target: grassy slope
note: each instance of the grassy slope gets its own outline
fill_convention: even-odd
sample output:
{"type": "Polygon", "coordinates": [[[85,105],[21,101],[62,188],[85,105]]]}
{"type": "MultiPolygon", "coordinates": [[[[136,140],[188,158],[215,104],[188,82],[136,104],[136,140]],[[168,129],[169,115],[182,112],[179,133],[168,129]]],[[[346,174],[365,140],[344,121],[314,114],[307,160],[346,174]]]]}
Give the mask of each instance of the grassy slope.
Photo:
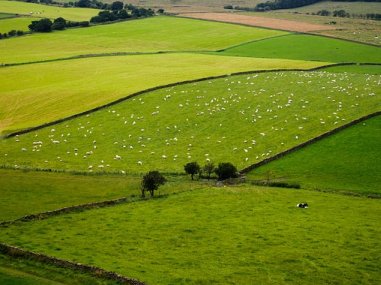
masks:
{"type": "Polygon", "coordinates": [[[0,255],[0,284],[5,285],[65,285],[90,285],[94,284],[99,285],[103,284],[104,285],[119,284],[119,283],[108,281],[101,279],[92,277],[86,274],[73,271],[69,269],[58,268],[50,265],[43,264],[38,262],[22,259],[10,258],[4,255],[0,255]]]}
{"type": "Polygon", "coordinates": [[[85,8],[66,8],[44,5],[29,3],[18,1],[14,1],[0,0],[0,12],[17,14],[21,14],[43,18],[55,18],[62,17],[67,20],[78,21],[88,21],[93,16],[98,14],[99,10],[95,9],[85,8]]]}
{"type": "Polygon", "coordinates": [[[329,72],[346,73],[352,73],[371,74],[381,74],[381,65],[360,65],[362,66],[356,65],[348,65],[344,66],[336,66],[328,67],[324,68],[324,70],[329,72]]]}
{"type": "Polygon", "coordinates": [[[26,17],[15,17],[17,18],[2,19],[0,22],[0,33],[7,33],[12,30],[14,30],[29,31],[28,26],[32,21],[37,19],[38,18],[26,17]]]}
{"type": "Polygon", "coordinates": [[[106,171],[125,170],[129,172],[142,172],[153,169],[182,172],[184,163],[197,160],[202,165],[208,158],[215,163],[229,161],[242,168],[301,143],[316,136],[364,115],[380,110],[380,102],[378,94],[380,75],[315,72],[282,72],[246,75],[188,84],[151,92],[98,112],[18,137],[2,141],[0,145],[3,154],[0,158],[0,164],[13,166],[87,170],[91,165],[93,171],[106,170],[106,171]],[[41,148],[32,144],[38,141],[43,143],[41,148]],[[122,156],[120,160],[114,160],[116,155],[122,156]],[[54,139],[60,143],[52,143],[54,139]]]}
{"type": "Polygon", "coordinates": [[[16,17],[16,14],[5,13],[1,13],[0,11],[0,19],[3,19],[16,17]]]}
{"type": "MultiPolygon", "coordinates": [[[[74,205],[107,200],[136,195],[140,195],[140,176],[111,175],[93,176],[75,175],[62,173],[26,172],[2,169],[0,172],[0,221],[16,219],[28,214],[43,212],[74,205]]],[[[164,193],[180,192],[186,189],[192,189],[199,186],[188,183],[188,178],[170,176],[166,175],[169,182],[160,188],[160,193],[164,193]]]]}
{"type": "Polygon", "coordinates": [[[345,130],[337,134],[271,163],[256,170],[250,173],[248,177],[256,179],[264,178],[270,170],[272,179],[277,178],[282,180],[299,182],[303,188],[334,189],[334,190],[353,191],[366,194],[373,193],[381,194],[381,148],[379,143],[381,140],[381,117],[379,116],[345,130]]]}
{"type": "Polygon", "coordinates": [[[140,20],[136,20],[81,29],[74,29],[46,34],[35,34],[31,36],[0,42],[0,63],[26,62],[66,57],[84,54],[122,52],[145,52],[191,50],[216,50],[249,41],[284,34],[284,32],[253,28],[229,24],[225,24],[196,20],[161,16],[140,20]]]}
{"type": "Polygon", "coordinates": [[[323,1],[314,4],[292,9],[283,10],[289,12],[312,13],[316,13],[321,10],[327,10],[331,12],[338,10],[344,10],[351,14],[357,14],[378,13],[381,9],[381,3],[371,2],[341,2],[323,1]]]}
{"type": "Polygon", "coordinates": [[[380,201],[299,190],[280,190],[250,187],[210,188],[170,196],[166,198],[61,216],[46,220],[16,225],[0,231],[0,240],[39,252],[88,264],[93,264],[154,284],[302,284],[377,284],[381,277],[379,272],[380,262],[380,201]],[[300,201],[308,201],[310,209],[299,209],[294,206],[300,201]]]}
{"type": "Polygon", "coordinates": [[[282,37],[274,38],[242,45],[234,48],[229,49],[220,54],[231,55],[248,56],[270,58],[279,58],[312,60],[321,61],[340,62],[381,63],[380,48],[346,41],[332,39],[318,36],[304,35],[289,35],[282,37]]]}
{"type": "Polygon", "coordinates": [[[113,101],[135,92],[158,86],[181,81],[245,71],[285,68],[303,68],[307,69],[321,65],[322,63],[268,59],[251,59],[235,57],[222,57],[213,55],[191,54],[161,54],[159,55],[144,55],[88,58],[48,63],[9,67],[0,69],[0,79],[2,86],[0,93],[0,131],[6,132],[38,125],[82,112],[113,101]]]}

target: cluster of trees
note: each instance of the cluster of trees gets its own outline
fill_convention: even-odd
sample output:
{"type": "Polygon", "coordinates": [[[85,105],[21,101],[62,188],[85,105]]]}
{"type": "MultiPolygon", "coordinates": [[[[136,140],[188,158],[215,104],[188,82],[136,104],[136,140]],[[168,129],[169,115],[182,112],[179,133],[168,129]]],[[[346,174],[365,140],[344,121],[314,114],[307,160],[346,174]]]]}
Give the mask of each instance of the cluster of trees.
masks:
{"type": "Polygon", "coordinates": [[[330,11],[324,9],[319,11],[315,14],[322,16],[330,16],[332,15],[334,17],[347,17],[358,18],[374,20],[381,20],[381,14],[376,13],[360,14],[350,14],[344,10],[336,10],[331,13],[330,11]]]}
{"type": "Polygon", "coordinates": [[[12,30],[7,33],[0,33],[0,39],[8,38],[11,37],[20,36],[24,34],[24,32],[20,30],[12,30]]]}
{"type": "Polygon", "coordinates": [[[37,21],[32,21],[32,23],[27,27],[33,32],[50,32],[53,30],[63,30],[70,27],[88,27],[89,25],[89,21],[75,22],[68,21],[61,17],[58,18],[54,19],[53,22],[49,19],[45,18],[37,21]]]}
{"type": "Polygon", "coordinates": [[[218,180],[223,180],[231,178],[235,178],[239,176],[238,175],[237,168],[232,164],[228,162],[224,163],[219,163],[217,167],[211,162],[206,163],[201,169],[200,165],[196,162],[191,162],[184,165],[184,169],[187,174],[191,175],[191,179],[193,180],[194,179],[194,175],[199,175],[199,177],[202,177],[203,172],[207,174],[208,181],[211,177],[212,173],[216,173],[218,180]]]}
{"type": "Polygon", "coordinates": [[[156,13],[151,9],[139,8],[131,4],[124,5],[122,1],[116,1],[108,5],[107,9],[98,13],[98,15],[91,18],[89,22],[96,23],[109,22],[111,21],[129,19],[127,18],[132,18],[151,17],[156,13]]]}

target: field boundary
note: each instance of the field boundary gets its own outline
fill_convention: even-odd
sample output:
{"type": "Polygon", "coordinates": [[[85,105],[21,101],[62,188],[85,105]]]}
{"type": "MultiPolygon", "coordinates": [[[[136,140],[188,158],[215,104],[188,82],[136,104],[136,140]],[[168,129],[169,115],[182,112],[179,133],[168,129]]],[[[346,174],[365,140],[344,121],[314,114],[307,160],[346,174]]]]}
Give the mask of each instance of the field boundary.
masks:
{"type": "Polygon", "coordinates": [[[144,94],[150,92],[166,88],[192,83],[200,82],[204,81],[224,78],[232,76],[251,74],[261,73],[280,72],[308,72],[320,70],[329,67],[337,66],[354,65],[370,65],[367,63],[333,63],[331,64],[325,65],[309,69],[282,69],[260,70],[256,70],[239,72],[221,75],[212,76],[182,81],[158,86],[139,91],[118,99],[109,103],[72,115],[67,117],[56,120],[40,125],[13,132],[0,136],[0,139],[6,139],[14,137],[20,135],[28,133],[61,123],[82,116],[87,115],[106,108],[120,103],[130,99],[144,94]]]}
{"type": "Polygon", "coordinates": [[[259,167],[269,163],[287,155],[321,140],[339,132],[343,130],[359,123],[368,119],[381,115],[381,111],[377,111],[359,118],[351,121],[343,125],[331,130],[311,139],[304,142],[289,149],[279,153],[271,157],[265,159],[257,163],[251,165],[239,171],[240,173],[245,174],[259,167]]]}
{"type": "Polygon", "coordinates": [[[27,215],[17,219],[13,220],[0,222],[0,227],[8,226],[14,224],[18,222],[28,222],[38,220],[43,220],[51,217],[69,213],[76,212],[80,212],[86,210],[92,209],[99,208],[109,207],[124,203],[132,202],[137,201],[131,197],[129,198],[125,197],[116,199],[103,201],[99,202],[95,202],[77,205],[71,206],[66,207],[50,211],[42,212],[40,213],[27,215]]]}
{"type": "Polygon", "coordinates": [[[122,284],[139,285],[145,285],[145,283],[132,278],[127,277],[111,271],[108,271],[99,267],[77,263],[75,262],[57,258],[50,256],[22,249],[17,247],[2,243],[0,243],[0,253],[4,254],[11,257],[30,259],[47,264],[62,268],[67,268],[78,271],[88,273],[98,278],[102,278],[119,282],[122,284]]]}

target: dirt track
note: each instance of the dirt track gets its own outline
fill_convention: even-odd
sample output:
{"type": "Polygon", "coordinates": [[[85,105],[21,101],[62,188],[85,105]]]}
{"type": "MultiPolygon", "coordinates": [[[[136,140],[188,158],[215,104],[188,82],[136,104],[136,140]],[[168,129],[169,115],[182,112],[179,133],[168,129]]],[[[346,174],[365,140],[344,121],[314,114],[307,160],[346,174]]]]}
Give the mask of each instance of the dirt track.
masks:
{"type": "Polygon", "coordinates": [[[331,26],[314,24],[296,21],[295,21],[254,16],[250,16],[228,13],[182,13],[177,16],[185,17],[201,19],[210,20],[241,24],[260,27],[289,31],[298,32],[309,32],[325,30],[333,30],[336,28],[331,26]]]}

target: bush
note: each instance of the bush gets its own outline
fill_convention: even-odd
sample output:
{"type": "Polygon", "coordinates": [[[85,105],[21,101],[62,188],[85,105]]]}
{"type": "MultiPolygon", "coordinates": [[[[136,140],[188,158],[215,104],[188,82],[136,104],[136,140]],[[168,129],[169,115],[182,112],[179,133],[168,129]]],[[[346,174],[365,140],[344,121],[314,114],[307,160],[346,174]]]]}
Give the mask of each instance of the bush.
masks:
{"type": "Polygon", "coordinates": [[[184,167],[184,169],[186,173],[191,175],[191,179],[193,180],[194,179],[194,175],[200,172],[200,167],[198,163],[196,162],[189,162],[191,163],[187,163],[184,167]]]}
{"type": "Polygon", "coordinates": [[[52,26],[52,30],[64,30],[66,27],[66,20],[64,18],[60,17],[55,19],[52,26]]]}
{"type": "Polygon", "coordinates": [[[231,178],[235,178],[238,177],[237,168],[232,164],[228,162],[226,163],[219,163],[218,167],[215,170],[216,175],[217,173],[218,179],[219,180],[223,180],[231,178]]]}
{"type": "Polygon", "coordinates": [[[36,32],[51,32],[53,23],[52,23],[50,19],[45,18],[38,21],[32,21],[32,22],[28,27],[31,31],[36,32]]]}

